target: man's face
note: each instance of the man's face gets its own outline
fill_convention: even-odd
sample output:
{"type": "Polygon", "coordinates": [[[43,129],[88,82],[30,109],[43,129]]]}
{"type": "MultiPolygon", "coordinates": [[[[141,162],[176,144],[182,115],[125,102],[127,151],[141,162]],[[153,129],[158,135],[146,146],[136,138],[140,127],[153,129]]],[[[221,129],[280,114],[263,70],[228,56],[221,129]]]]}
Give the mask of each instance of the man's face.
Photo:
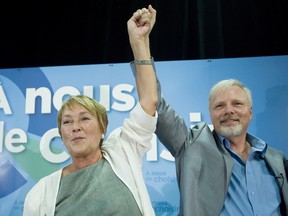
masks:
{"type": "Polygon", "coordinates": [[[223,91],[216,92],[211,101],[210,115],[215,131],[222,136],[226,138],[230,138],[246,134],[249,123],[252,118],[252,108],[247,95],[244,90],[237,86],[226,87],[223,91]]]}

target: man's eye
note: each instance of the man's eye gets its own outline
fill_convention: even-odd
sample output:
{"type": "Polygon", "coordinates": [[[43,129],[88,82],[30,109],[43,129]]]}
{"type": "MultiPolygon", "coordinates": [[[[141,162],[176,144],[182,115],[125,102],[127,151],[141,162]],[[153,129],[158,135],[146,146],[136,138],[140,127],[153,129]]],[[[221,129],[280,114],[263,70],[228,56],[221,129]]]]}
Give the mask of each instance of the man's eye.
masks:
{"type": "Polygon", "coordinates": [[[235,106],[241,106],[243,104],[239,102],[237,102],[236,101],[235,106]]]}
{"type": "Polygon", "coordinates": [[[218,109],[222,107],[222,106],[223,105],[219,104],[214,107],[217,109],[218,109]]]}

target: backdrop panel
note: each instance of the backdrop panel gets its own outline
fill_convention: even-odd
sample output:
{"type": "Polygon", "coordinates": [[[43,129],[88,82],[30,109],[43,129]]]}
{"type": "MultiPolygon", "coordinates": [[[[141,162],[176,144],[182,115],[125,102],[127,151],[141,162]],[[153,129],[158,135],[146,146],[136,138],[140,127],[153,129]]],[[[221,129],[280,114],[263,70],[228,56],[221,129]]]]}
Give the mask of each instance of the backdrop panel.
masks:
{"type": "MultiPolygon", "coordinates": [[[[0,69],[0,215],[15,216],[22,215],[23,203],[26,193],[40,178],[70,163],[70,159],[64,148],[57,131],[56,119],[57,113],[63,99],[72,94],[86,94],[96,99],[107,108],[109,119],[108,134],[119,127],[136,103],[135,81],[128,62],[118,64],[109,64],[7,69],[0,69]]],[[[270,145],[281,150],[288,155],[288,62],[288,56],[272,56],[270,57],[238,58],[209,60],[156,62],[157,73],[162,85],[163,92],[169,102],[186,121],[187,125],[191,126],[200,121],[205,121],[211,124],[207,100],[210,88],[219,80],[229,78],[236,78],[243,82],[251,89],[253,97],[253,118],[249,128],[250,132],[263,139],[270,145]]],[[[143,164],[143,173],[151,198],[156,215],[177,215],[179,207],[179,196],[173,158],[155,136],[152,149],[145,156],[143,164]]]]}

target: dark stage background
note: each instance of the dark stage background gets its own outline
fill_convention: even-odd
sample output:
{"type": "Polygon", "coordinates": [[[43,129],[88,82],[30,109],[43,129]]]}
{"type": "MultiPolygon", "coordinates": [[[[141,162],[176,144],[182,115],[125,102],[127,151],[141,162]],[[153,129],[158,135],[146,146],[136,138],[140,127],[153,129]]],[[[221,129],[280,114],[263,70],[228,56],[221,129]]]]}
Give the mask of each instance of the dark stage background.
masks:
{"type": "Polygon", "coordinates": [[[94,1],[90,0],[74,1],[43,1],[2,1],[0,9],[0,68],[34,67],[39,66],[73,65],[129,62],[133,58],[130,50],[126,26],[126,22],[137,8],[146,7],[151,3],[158,12],[157,21],[151,36],[152,53],[157,61],[244,57],[282,55],[288,55],[288,35],[287,31],[288,11],[288,0],[276,0],[272,1],[262,0],[172,0],[145,1],[139,0],[116,0],[94,1]]]}

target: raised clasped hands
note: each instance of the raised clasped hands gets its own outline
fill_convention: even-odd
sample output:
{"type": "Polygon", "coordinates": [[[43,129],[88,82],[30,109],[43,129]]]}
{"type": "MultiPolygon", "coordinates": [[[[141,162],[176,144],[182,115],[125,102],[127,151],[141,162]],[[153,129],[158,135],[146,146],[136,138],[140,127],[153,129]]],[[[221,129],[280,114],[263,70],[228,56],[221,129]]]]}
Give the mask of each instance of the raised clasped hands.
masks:
{"type": "Polygon", "coordinates": [[[155,23],[156,19],[156,10],[150,5],[146,8],[139,9],[133,13],[132,17],[128,20],[127,24],[130,42],[132,44],[136,42],[143,42],[147,43],[148,40],[149,42],[149,35],[155,23]]]}

